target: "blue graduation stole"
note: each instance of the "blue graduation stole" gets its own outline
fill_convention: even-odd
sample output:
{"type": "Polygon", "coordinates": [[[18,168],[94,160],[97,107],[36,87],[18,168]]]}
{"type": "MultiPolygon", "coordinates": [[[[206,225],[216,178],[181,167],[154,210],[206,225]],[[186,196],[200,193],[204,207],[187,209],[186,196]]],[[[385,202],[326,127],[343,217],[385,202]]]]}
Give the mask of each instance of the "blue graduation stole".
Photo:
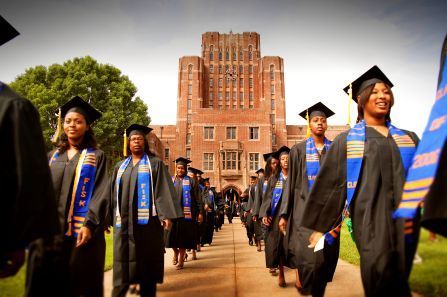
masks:
{"type": "MultiPolygon", "coordinates": [[[[152,199],[151,198],[153,193],[152,176],[152,171],[150,163],[148,156],[144,154],[141,159],[139,163],[138,169],[137,186],[138,184],[137,223],[140,225],[144,225],[149,222],[150,214],[150,207],[152,203],[152,199]]],[[[116,184],[117,193],[116,197],[117,201],[116,214],[116,222],[115,224],[117,228],[121,228],[121,219],[119,207],[119,201],[121,177],[125,170],[128,166],[132,159],[130,155],[120,166],[117,173],[116,184]]]]}
{"type": "Polygon", "coordinates": [[[214,202],[214,195],[212,190],[209,190],[209,195],[210,203],[213,204],[214,202]]]}
{"type": "MultiPolygon", "coordinates": [[[[189,177],[185,175],[182,180],[182,203],[183,207],[184,219],[187,221],[192,221],[192,217],[191,198],[191,193],[190,195],[191,189],[191,181],[189,177]]],[[[176,181],[175,177],[173,177],[174,185],[176,185],[176,181]]]]}
{"type": "MultiPolygon", "coordinates": [[[[67,221],[68,225],[68,229],[64,235],[77,237],[81,227],[83,227],[94,188],[96,168],[96,164],[95,149],[87,148],[82,151],[76,168],[71,201],[67,221]]],[[[57,149],[50,159],[49,164],[50,167],[55,160],[59,157],[59,152],[57,149]]]]}
{"type": "Polygon", "coordinates": [[[280,175],[278,180],[275,185],[275,188],[273,189],[272,198],[271,209],[270,216],[274,216],[278,205],[280,200],[282,196],[283,186],[283,184],[286,179],[283,174],[284,173],[280,172],[280,175]]]}
{"type": "MultiPolygon", "coordinates": [[[[335,228],[326,234],[325,237],[326,241],[330,244],[334,242],[336,237],[338,237],[343,221],[348,213],[349,207],[353,200],[358,180],[362,166],[366,136],[366,125],[364,119],[349,130],[347,138],[347,198],[344,210],[342,213],[342,222],[335,228]]],[[[406,174],[409,168],[416,149],[414,141],[404,132],[387,122],[386,124],[390,133],[399,149],[402,161],[406,174]]]]}
{"type": "Polygon", "coordinates": [[[262,194],[264,195],[266,191],[268,183],[268,180],[264,180],[262,190],[262,194]]]}
{"type": "Polygon", "coordinates": [[[444,42],[442,62],[439,77],[436,99],[431,111],[428,123],[424,131],[421,142],[419,143],[414,160],[407,177],[401,201],[398,208],[394,214],[394,217],[407,218],[413,218],[418,214],[418,209],[423,206],[423,202],[433,183],[438,169],[441,152],[446,144],[447,138],[447,64],[445,55],[447,44],[447,38],[444,42]]]}
{"type": "MultiPolygon", "coordinates": [[[[320,168],[320,156],[318,151],[315,145],[315,140],[310,136],[306,141],[306,172],[308,179],[308,190],[310,191],[314,183],[316,177],[320,168]]],[[[333,142],[324,137],[324,148],[327,152],[330,146],[333,142]]]]}

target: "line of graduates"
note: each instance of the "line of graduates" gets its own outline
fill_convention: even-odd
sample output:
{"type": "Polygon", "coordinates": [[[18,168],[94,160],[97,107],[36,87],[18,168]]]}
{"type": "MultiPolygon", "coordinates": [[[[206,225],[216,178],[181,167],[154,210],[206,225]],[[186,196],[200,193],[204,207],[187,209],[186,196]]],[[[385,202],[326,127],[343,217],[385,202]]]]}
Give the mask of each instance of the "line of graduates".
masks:
{"type": "MultiPolygon", "coordinates": [[[[165,245],[177,249],[177,266],[182,269],[186,249],[197,250],[201,243],[211,243],[209,230],[200,234],[199,225],[215,207],[217,194],[205,186],[201,191],[197,179],[186,176],[187,160],[177,159],[175,176],[171,177],[162,161],[150,153],[146,137],[151,128],[135,124],[126,129],[126,158],[116,165],[111,180],[107,175],[106,155],[97,146],[92,126],[102,115],[81,97],[75,97],[60,107],[60,137],[55,140],[56,148],[45,157],[42,133],[39,127],[39,115],[33,105],[0,82],[0,136],[8,145],[0,146],[3,168],[1,172],[0,186],[4,191],[1,221],[6,231],[0,246],[0,277],[7,277],[15,274],[24,262],[24,249],[29,248],[26,296],[102,296],[105,254],[104,233],[114,226],[114,281],[113,296],[125,296],[131,285],[139,283],[141,296],[155,296],[156,284],[163,281],[165,245]]],[[[273,275],[279,267],[279,286],[285,286],[284,265],[297,270],[295,285],[300,293],[322,296],[327,283],[332,279],[338,257],[339,234],[342,222],[347,224],[360,254],[360,268],[366,296],[411,296],[408,280],[418,240],[420,224],[445,236],[447,213],[445,202],[446,185],[444,181],[446,162],[447,72],[446,61],[447,43],[444,42],[436,101],[420,149],[416,150],[419,140],[414,133],[400,129],[391,124],[391,109],[394,103],[391,82],[376,65],[352,83],[350,89],[358,108],[357,124],[330,142],[324,135],[331,111],[318,103],[306,111],[312,135],[304,142],[268,154],[264,175],[259,178],[246,209],[251,215],[251,222],[262,220],[261,230],[265,241],[266,264],[273,275]],[[425,153],[433,153],[430,158],[423,158],[425,153]]],[[[0,45],[19,34],[1,17],[0,45]]]]}

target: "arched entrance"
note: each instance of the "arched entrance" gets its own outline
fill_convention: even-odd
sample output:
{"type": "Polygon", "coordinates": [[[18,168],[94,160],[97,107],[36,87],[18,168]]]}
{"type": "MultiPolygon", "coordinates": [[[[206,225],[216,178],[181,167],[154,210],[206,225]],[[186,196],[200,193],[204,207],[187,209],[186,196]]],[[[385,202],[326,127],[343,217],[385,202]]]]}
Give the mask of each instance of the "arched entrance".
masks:
{"type": "Polygon", "coordinates": [[[227,198],[231,200],[236,201],[239,203],[240,203],[240,191],[236,186],[232,185],[228,185],[222,190],[223,196],[224,199],[227,200],[227,198]]]}

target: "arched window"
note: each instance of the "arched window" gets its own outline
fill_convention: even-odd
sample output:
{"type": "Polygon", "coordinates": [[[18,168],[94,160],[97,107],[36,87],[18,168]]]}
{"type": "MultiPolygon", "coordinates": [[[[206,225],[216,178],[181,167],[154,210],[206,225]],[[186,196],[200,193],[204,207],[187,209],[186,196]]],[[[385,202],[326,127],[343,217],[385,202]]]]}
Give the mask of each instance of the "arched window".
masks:
{"type": "Polygon", "coordinates": [[[239,60],[243,60],[243,53],[242,49],[239,49],[239,60]]]}
{"type": "Polygon", "coordinates": [[[274,65],[270,65],[270,80],[274,80],[274,65]]]}
{"type": "Polygon", "coordinates": [[[229,55],[229,50],[230,49],[226,48],[226,61],[229,61],[230,53],[229,55]]]}
{"type": "Polygon", "coordinates": [[[219,61],[222,61],[223,57],[222,56],[222,51],[219,51],[219,61]]]}
{"type": "Polygon", "coordinates": [[[250,44],[249,49],[249,59],[250,61],[253,60],[253,56],[252,47],[250,44]]]}
{"type": "Polygon", "coordinates": [[[232,60],[235,61],[236,59],[236,51],[234,47],[232,49],[232,60]]]}

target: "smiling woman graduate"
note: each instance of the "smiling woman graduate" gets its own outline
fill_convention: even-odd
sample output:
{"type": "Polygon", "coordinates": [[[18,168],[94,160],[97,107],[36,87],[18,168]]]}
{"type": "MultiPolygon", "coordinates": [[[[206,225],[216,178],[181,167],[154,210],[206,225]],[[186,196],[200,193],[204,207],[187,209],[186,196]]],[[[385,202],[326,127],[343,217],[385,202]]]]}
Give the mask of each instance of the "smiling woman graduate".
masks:
{"type": "MultiPolygon", "coordinates": [[[[80,97],[76,96],[60,108],[60,115],[63,120],[63,131],[57,143],[57,149],[49,154],[49,162],[58,209],[60,226],[64,234],[63,243],[63,258],[66,275],[62,276],[67,283],[66,287],[68,296],[103,296],[103,273],[105,257],[105,245],[104,232],[106,215],[108,204],[107,192],[108,184],[106,158],[102,150],[97,149],[96,141],[91,126],[102,114],[80,97]]],[[[59,135],[57,130],[55,137],[59,135]]]]}
{"type": "Polygon", "coordinates": [[[400,219],[396,220],[391,217],[399,203],[406,175],[419,140],[414,133],[399,129],[391,124],[390,115],[394,100],[391,90],[392,84],[376,65],[352,83],[352,96],[358,104],[358,120],[356,125],[348,131],[337,136],[332,144],[320,169],[307,200],[301,225],[316,231],[310,238],[312,247],[325,234],[326,244],[330,244],[339,233],[340,221],[345,216],[344,207],[351,215],[355,243],[360,255],[361,276],[366,296],[412,296],[408,284],[408,278],[415,250],[415,238],[404,238],[404,221],[400,219]]]}

